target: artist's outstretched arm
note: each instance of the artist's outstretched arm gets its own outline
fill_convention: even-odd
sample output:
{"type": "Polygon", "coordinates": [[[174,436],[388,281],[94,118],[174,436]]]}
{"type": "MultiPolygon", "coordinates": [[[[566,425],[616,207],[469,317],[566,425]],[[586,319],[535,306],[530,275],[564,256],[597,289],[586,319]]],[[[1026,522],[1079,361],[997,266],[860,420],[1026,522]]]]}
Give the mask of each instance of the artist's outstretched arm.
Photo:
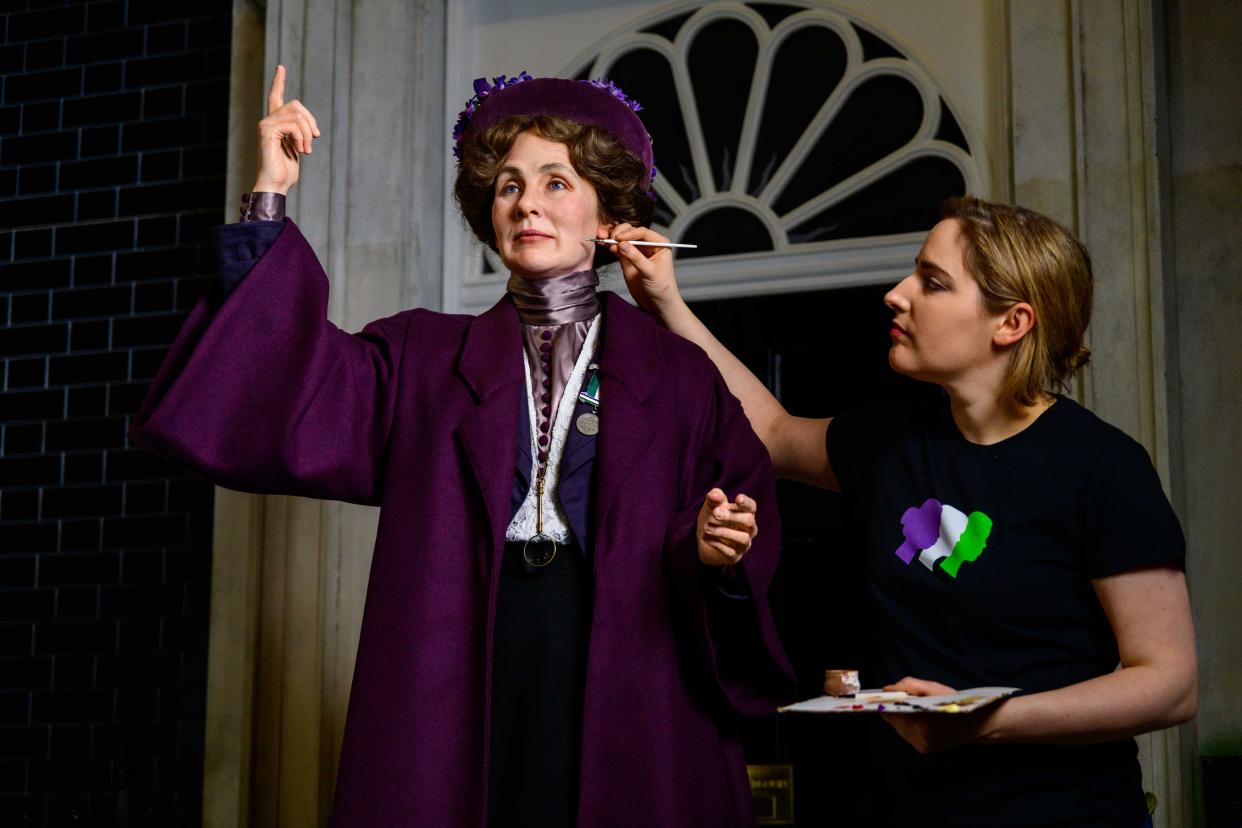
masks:
{"type": "Polygon", "coordinates": [[[733,395],[738,398],[752,427],[768,451],[777,475],[833,490],[840,490],[827,455],[825,436],[830,420],[798,417],[789,414],[755,375],[723,345],[692,312],[682,298],[676,284],[672,251],[668,248],[638,247],[623,243],[630,240],[669,241],[649,228],[620,224],[611,229],[611,237],[623,242],[610,248],[620,261],[627,286],[640,307],[657,318],[670,330],[700,346],[720,371],[733,395]]]}

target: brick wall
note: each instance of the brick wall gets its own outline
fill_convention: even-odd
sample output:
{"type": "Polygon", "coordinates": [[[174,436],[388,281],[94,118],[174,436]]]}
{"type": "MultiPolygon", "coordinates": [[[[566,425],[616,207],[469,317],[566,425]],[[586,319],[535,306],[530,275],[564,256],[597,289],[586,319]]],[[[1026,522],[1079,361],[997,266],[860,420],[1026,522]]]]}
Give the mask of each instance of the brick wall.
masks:
{"type": "Polygon", "coordinates": [[[0,825],[198,825],[200,818],[212,487],[126,442],[128,422],[186,313],[206,285],[215,266],[207,229],[222,220],[231,7],[229,0],[97,2],[4,0],[0,21],[0,343],[0,825]]]}

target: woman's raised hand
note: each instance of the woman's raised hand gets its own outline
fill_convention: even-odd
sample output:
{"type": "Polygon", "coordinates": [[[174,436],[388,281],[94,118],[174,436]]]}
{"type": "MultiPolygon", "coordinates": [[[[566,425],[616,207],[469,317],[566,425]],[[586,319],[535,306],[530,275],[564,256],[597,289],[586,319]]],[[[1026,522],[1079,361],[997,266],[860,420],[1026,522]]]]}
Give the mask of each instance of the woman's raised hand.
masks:
{"type": "Polygon", "coordinates": [[[259,168],[253,192],[274,192],[284,194],[297,182],[299,173],[299,154],[312,152],[312,139],[321,136],[315,118],[306,107],[296,100],[285,103],[284,98],[286,71],[284,65],[278,65],[269,91],[267,116],[259,122],[259,168]]]}
{"type": "Polygon", "coordinates": [[[639,306],[645,310],[663,318],[681,302],[674,275],[674,259],[672,249],[660,247],[639,247],[623,243],[629,241],[669,242],[667,238],[648,228],[622,223],[612,227],[608,237],[615,239],[622,244],[610,246],[611,252],[618,257],[628,289],[639,306]]]}
{"type": "Polygon", "coordinates": [[[698,516],[696,529],[699,556],[702,563],[709,566],[726,566],[738,563],[749,549],[758,530],[756,522],[756,501],[741,493],[730,503],[725,493],[719,488],[713,488],[706,496],[698,516]]]}

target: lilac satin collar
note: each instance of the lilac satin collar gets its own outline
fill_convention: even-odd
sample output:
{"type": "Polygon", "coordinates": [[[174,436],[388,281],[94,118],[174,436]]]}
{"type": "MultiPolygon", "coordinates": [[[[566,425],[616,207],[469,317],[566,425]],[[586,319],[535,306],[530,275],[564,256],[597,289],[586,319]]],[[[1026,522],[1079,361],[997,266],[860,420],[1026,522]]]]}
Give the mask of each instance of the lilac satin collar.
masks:
{"type": "Polygon", "coordinates": [[[600,280],[594,270],[584,270],[557,277],[538,280],[527,280],[512,274],[507,284],[507,292],[518,311],[522,323],[528,325],[549,326],[589,320],[600,313],[601,306],[595,289],[600,280]]]}

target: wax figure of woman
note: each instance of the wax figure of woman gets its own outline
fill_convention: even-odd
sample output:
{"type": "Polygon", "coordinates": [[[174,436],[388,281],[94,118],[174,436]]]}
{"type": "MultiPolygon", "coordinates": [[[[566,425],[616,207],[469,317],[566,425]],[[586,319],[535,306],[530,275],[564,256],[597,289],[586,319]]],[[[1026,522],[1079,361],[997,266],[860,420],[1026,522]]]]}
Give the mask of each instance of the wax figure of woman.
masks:
{"type": "Polygon", "coordinates": [[[467,221],[511,270],[507,296],[479,317],[406,310],[350,335],[325,321],[328,281],[294,222],[275,220],[319,129],[305,106],[284,100],[280,69],[260,129],[262,167],[242,222],[217,230],[223,285],[196,306],[134,421],[133,438],[233,488],[346,500],[382,506],[335,795],[333,822],[341,825],[510,826],[741,826],[754,822],[735,717],[769,712],[793,687],[765,602],[780,537],[774,508],[756,536],[755,498],[772,504],[774,480],[762,445],[705,354],[616,297],[595,292],[592,239],[619,220],[637,224],[650,218],[651,141],[625,95],[607,84],[526,77],[479,83],[455,133],[460,162],[455,193],[467,221]]]}
{"type": "MultiPolygon", "coordinates": [[[[1039,213],[968,198],[952,200],[922,246],[913,271],[884,297],[893,314],[889,360],[894,371],[942,386],[945,395],[868,407],[827,420],[792,417],[692,314],[677,293],[669,251],[620,246],[625,276],[637,300],[674,331],[702,345],[725,376],[771,456],[778,475],[846,493],[864,524],[876,672],[863,680],[922,695],[975,686],[1017,686],[1025,693],[971,715],[888,715],[872,743],[873,797],[866,807],[879,824],[975,826],[1140,826],[1147,820],[1133,735],[1189,720],[1198,705],[1195,645],[1183,570],[1184,538],[1148,457],[1136,442],[1056,391],[1088,357],[1082,342],[1091,311],[1092,281],[1087,252],[1070,233],[1039,213]]],[[[657,240],[651,229],[615,227],[615,238],[657,240]]]]}

